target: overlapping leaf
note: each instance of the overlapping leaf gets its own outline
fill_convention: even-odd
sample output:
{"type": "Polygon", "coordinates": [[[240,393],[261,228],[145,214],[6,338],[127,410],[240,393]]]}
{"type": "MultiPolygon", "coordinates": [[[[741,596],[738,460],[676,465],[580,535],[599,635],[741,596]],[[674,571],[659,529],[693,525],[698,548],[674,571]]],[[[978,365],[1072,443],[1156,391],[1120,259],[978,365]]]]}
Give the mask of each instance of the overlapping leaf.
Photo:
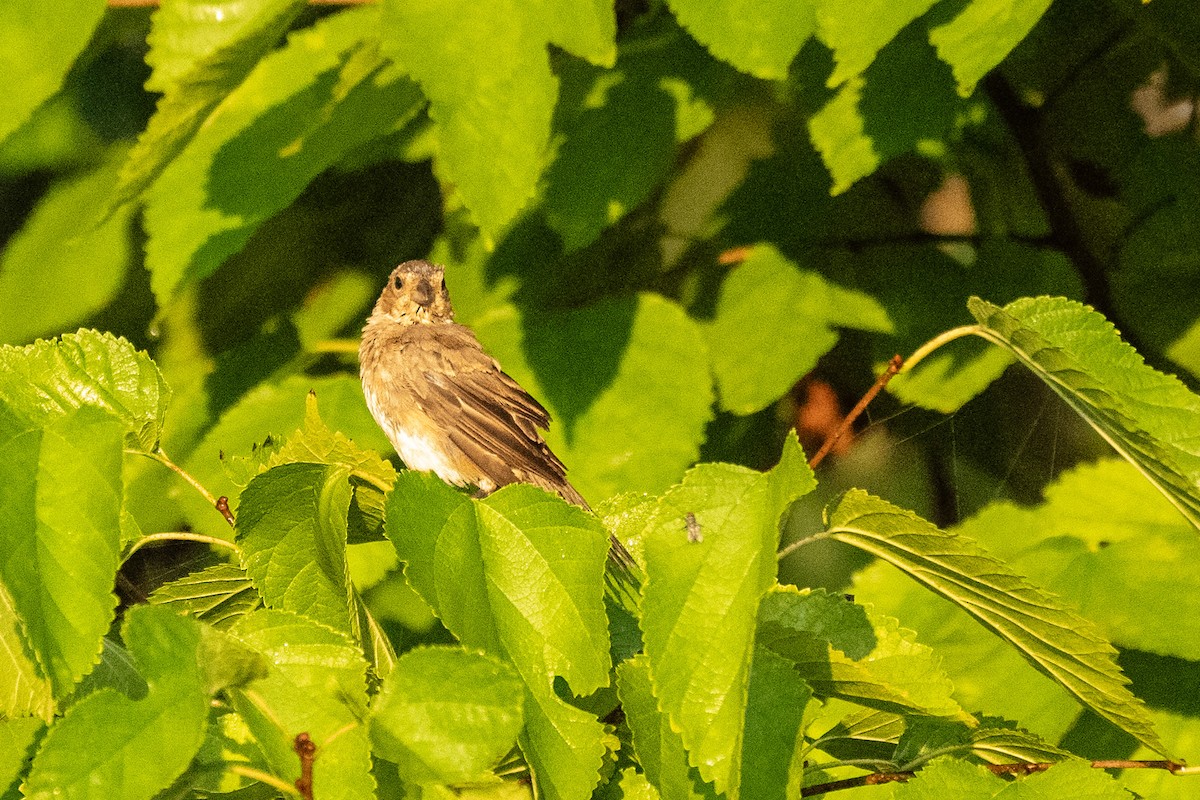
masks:
{"type": "Polygon", "coordinates": [[[214,272],[227,257],[239,251],[260,224],[294,200],[314,177],[359,145],[390,130],[417,111],[423,100],[415,85],[386,65],[378,50],[379,9],[365,8],[327,17],[311,27],[292,34],[285,47],[264,57],[243,81],[224,98],[178,158],[168,165],[146,196],[147,262],[156,296],[165,305],[181,282],[200,279],[214,272]],[[248,180],[247,165],[253,165],[254,177],[248,180]]]}
{"type": "Polygon", "coordinates": [[[461,784],[481,780],[514,746],[523,721],[523,686],[510,666],[488,656],[444,647],[411,650],[400,657],[373,702],[370,719],[370,734],[375,753],[397,764],[405,780],[414,784],[461,784]]]}
{"type": "Polygon", "coordinates": [[[932,28],[929,33],[930,42],[937,48],[939,56],[953,68],[960,95],[966,96],[972,93],[977,83],[1010,52],[1033,27],[1050,6],[1050,0],[972,0],[950,20],[932,28]]]}
{"type": "Polygon", "coordinates": [[[56,709],[50,681],[39,668],[33,655],[29,652],[22,635],[20,620],[7,589],[0,582],[0,715],[10,718],[33,717],[45,720],[51,719],[56,709]]]}
{"type": "Polygon", "coordinates": [[[575,694],[587,695],[608,683],[609,643],[603,602],[607,533],[594,517],[532,486],[508,486],[481,501],[468,498],[427,473],[402,472],[388,500],[388,533],[406,567],[406,577],[464,645],[501,657],[515,668],[524,683],[526,724],[520,742],[540,791],[554,800],[585,795],[597,785],[604,748],[602,726],[594,717],[560,700],[551,686],[556,676],[563,678],[575,694]]]}
{"type": "Polygon", "coordinates": [[[876,555],[955,604],[1017,648],[1029,662],[1063,686],[1080,701],[1159,753],[1164,749],[1152,727],[1144,705],[1127,688],[1128,681],[1115,663],[1115,649],[1096,631],[1095,626],[1039,590],[968,538],[945,532],[914,515],[858,490],[851,490],[827,509],[827,536],[876,555]]]}
{"type": "Polygon", "coordinates": [[[227,627],[240,617],[262,607],[262,601],[250,580],[243,570],[232,564],[220,563],[192,573],[162,586],[150,595],[148,603],[165,606],[178,613],[186,614],[220,629],[227,627]]]}
{"type": "Polygon", "coordinates": [[[112,590],[119,559],[123,423],[99,408],[82,408],[51,418],[38,427],[13,414],[8,405],[0,401],[0,578],[6,587],[27,642],[36,657],[42,674],[50,679],[56,697],[63,698],[98,659],[102,638],[112,622],[117,599],[112,590]]]}
{"type": "Polygon", "coordinates": [[[921,770],[913,780],[896,786],[895,793],[896,800],[939,800],[950,797],[966,800],[991,800],[997,798],[1020,800],[1060,800],[1067,797],[1084,798],[1091,800],[1127,800],[1129,794],[1113,777],[1079,759],[1074,759],[1013,783],[967,762],[943,758],[935,760],[921,770]]]}
{"type": "Polygon", "coordinates": [[[220,8],[211,10],[212,0],[178,0],[172,9],[195,8],[199,13],[161,13],[155,19],[156,33],[169,52],[157,51],[166,71],[151,83],[165,94],[123,167],[111,204],[114,208],[139,196],[161,173],[164,168],[184,148],[222,99],[244,79],[257,62],[276,42],[305,4],[304,0],[216,0],[220,8]]]}
{"type": "Polygon", "coordinates": [[[709,464],[696,467],[662,497],[646,529],[643,547],[646,569],[641,626],[658,704],[680,733],[694,767],[721,792],[737,796],[746,704],[759,601],[775,581],[780,516],[793,500],[811,490],[816,484],[794,437],[788,437],[779,465],[766,474],[731,465],[709,464]]]}
{"type": "Polygon", "coordinates": [[[816,1],[806,0],[797,3],[761,2],[754,0],[672,0],[670,6],[682,25],[717,57],[753,76],[768,79],[786,78],[789,65],[806,40],[813,34],[816,25],[815,12],[816,1]]]}
{"type": "Polygon", "coordinates": [[[13,413],[35,425],[40,425],[84,406],[101,408],[115,415],[125,426],[130,445],[149,451],[155,448],[160,437],[169,391],[153,361],[122,338],[89,330],[81,330],[74,334],[65,334],[54,340],[37,342],[22,348],[0,347],[0,398],[13,413]]]}
{"type": "Polygon", "coordinates": [[[1151,369],[1134,349],[1122,340],[1112,324],[1098,313],[1078,303],[1061,298],[1021,299],[1002,308],[975,298],[968,305],[981,324],[983,337],[1008,349],[1068,403],[1124,457],[1141,470],[1196,527],[1200,526],[1200,399],[1176,378],[1151,369]]]}
{"type": "Polygon", "coordinates": [[[869,0],[852,6],[833,1],[818,2],[816,14],[817,30],[820,39],[834,51],[835,67],[828,80],[828,85],[833,87],[862,72],[871,64],[878,52],[908,24],[919,17],[935,4],[936,0],[869,0]]]}
{"type": "Polygon", "coordinates": [[[130,610],[123,627],[123,636],[149,688],[145,698],[135,701],[111,689],[97,692],[74,704],[62,719],[53,725],[38,750],[25,785],[24,797],[41,800],[67,795],[79,798],[148,800],[169,786],[185,769],[201,745],[205,733],[210,695],[201,662],[203,638],[199,624],[165,609],[142,606],[130,610]]]}

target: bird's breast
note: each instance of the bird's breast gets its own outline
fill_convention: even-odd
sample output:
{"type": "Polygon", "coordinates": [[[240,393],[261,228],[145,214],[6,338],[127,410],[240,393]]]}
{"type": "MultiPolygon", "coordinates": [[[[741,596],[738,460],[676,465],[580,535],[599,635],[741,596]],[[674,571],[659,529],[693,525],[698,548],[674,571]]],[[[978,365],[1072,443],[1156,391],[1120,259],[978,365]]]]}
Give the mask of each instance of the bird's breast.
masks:
{"type": "Polygon", "coordinates": [[[451,445],[444,434],[420,408],[415,397],[402,397],[398,393],[386,390],[378,392],[364,382],[364,395],[369,409],[404,463],[410,469],[433,472],[446,482],[461,485],[473,483],[472,477],[465,474],[456,463],[450,452],[451,445]]]}

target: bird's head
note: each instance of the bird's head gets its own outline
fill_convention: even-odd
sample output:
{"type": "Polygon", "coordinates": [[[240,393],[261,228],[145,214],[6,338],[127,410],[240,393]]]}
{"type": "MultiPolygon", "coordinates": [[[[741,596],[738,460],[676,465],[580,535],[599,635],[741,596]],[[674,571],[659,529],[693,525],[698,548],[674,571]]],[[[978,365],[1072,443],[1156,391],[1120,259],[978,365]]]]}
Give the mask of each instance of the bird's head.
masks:
{"type": "Polygon", "coordinates": [[[372,319],[381,318],[404,325],[440,323],[453,321],[454,313],[445,284],[443,267],[421,260],[403,262],[393,270],[374,308],[372,319]]]}

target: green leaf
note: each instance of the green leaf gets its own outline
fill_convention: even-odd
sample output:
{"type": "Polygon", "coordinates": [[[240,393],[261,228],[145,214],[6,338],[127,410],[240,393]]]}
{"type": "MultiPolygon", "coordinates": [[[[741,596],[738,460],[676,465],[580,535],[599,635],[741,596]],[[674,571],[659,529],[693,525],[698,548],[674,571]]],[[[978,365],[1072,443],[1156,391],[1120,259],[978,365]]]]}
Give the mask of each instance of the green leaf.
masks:
{"type": "Polygon", "coordinates": [[[178,0],[165,12],[160,11],[154,20],[154,36],[161,45],[154,53],[165,71],[151,78],[151,85],[165,92],[154,113],[125,162],[111,204],[113,209],[140,196],[191,140],[215,108],[243,80],[261,57],[272,47],[305,5],[305,0],[217,0],[215,10],[209,0],[178,0]]]}
{"type": "Polygon", "coordinates": [[[413,649],[400,657],[373,703],[369,725],[374,753],[398,764],[403,780],[417,784],[457,784],[481,781],[514,746],[523,722],[523,686],[510,666],[484,655],[446,647],[413,649]]]}
{"type": "Polygon", "coordinates": [[[260,610],[239,619],[229,633],[269,661],[269,676],[253,683],[244,691],[236,688],[230,692],[235,708],[247,723],[274,773],[290,783],[300,777],[300,762],[293,750],[295,736],[307,732],[318,749],[313,768],[314,788],[321,800],[374,800],[375,788],[366,726],[361,723],[367,708],[365,677],[367,666],[359,649],[340,633],[290,613],[272,610],[260,610]]]}
{"type": "Polygon", "coordinates": [[[226,258],[240,250],[262,223],[290,204],[316,176],[360,145],[400,125],[418,110],[423,100],[414,83],[386,67],[376,42],[380,11],[375,7],[335,14],[291,35],[284,48],[266,55],[220,103],[180,155],[168,165],[146,195],[147,262],[155,295],[165,306],[181,283],[201,279],[213,273],[226,258]]]}
{"type": "Polygon", "coordinates": [[[88,43],[105,10],[104,0],[66,0],[47,5],[37,0],[9,0],[0,5],[0,74],[6,75],[5,84],[6,90],[0,98],[0,143],[23,124],[42,103],[58,92],[72,64],[88,43]]]}
{"type": "Polygon", "coordinates": [[[239,618],[261,607],[262,600],[245,572],[234,564],[220,563],[195,572],[166,584],[155,590],[148,598],[149,604],[166,606],[177,613],[187,615],[221,629],[226,628],[239,618]]]}
{"type": "Polygon", "coordinates": [[[929,40],[937,49],[939,57],[952,67],[960,95],[965,97],[973,92],[978,81],[1004,58],[1029,32],[1050,6],[1051,0],[971,0],[949,21],[932,28],[929,33],[929,40]]]}
{"type": "Polygon", "coordinates": [[[423,4],[386,0],[383,5],[383,50],[419,82],[430,103],[430,115],[437,124],[438,162],[447,179],[454,184],[486,237],[495,238],[529,200],[544,167],[558,85],[549,65],[544,9],[510,0],[482,3],[467,0],[445,0],[423,4]]]}
{"type": "Polygon", "coordinates": [[[869,295],[837,286],[816,273],[799,269],[770,245],[760,244],[722,283],[715,319],[705,329],[714,374],[719,385],[722,408],[743,415],[755,413],[786,394],[839,339],[834,326],[889,333],[893,327],[886,311],[869,295]]]}
{"type": "Polygon", "coordinates": [[[616,56],[616,16],[614,6],[604,0],[537,0],[523,5],[531,10],[537,9],[538,17],[531,17],[538,29],[542,30],[549,41],[565,50],[598,66],[611,67],[616,56]]]}
{"type": "Polygon", "coordinates": [[[679,731],[691,761],[704,779],[713,783],[717,791],[736,797],[740,781],[739,760],[758,606],[763,595],[775,582],[780,517],[792,501],[816,487],[794,435],[787,438],[779,465],[766,474],[735,465],[705,463],[689,471],[682,482],[663,496],[645,534],[643,549],[646,569],[641,624],[659,706],[679,731]]]}
{"type": "Polygon", "coordinates": [[[47,341],[40,340],[23,348],[0,347],[0,399],[14,413],[38,426],[84,406],[100,408],[112,413],[124,423],[130,445],[149,452],[156,448],[161,432],[169,391],[153,361],[122,338],[88,329],[47,341]]]}
{"type": "Polygon", "coordinates": [[[524,682],[526,726],[520,741],[539,791],[556,800],[587,795],[597,784],[604,750],[602,726],[593,716],[561,701],[552,687],[555,677],[563,678],[575,694],[586,695],[608,684],[609,644],[603,600],[608,534],[593,516],[533,486],[510,485],[482,500],[469,499],[428,473],[402,471],[388,499],[387,530],[401,560],[407,562],[405,577],[465,646],[483,650],[512,664],[524,682]]]}
{"type": "Polygon", "coordinates": [[[42,428],[35,427],[16,416],[0,401],[0,575],[20,619],[24,636],[42,671],[52,681],[55,697],[64,698],[83,675],[90,671],[99,654],[102,639],[113,618],[117,599],[112,591],[118,565],[122,487],[122,423],[100,409],[83,408],[47,421],[42,428]]]}
{"type": "Polygon", "coordinates": [[[910,152],[925,140],[940,141],[949,134],[961,102],[954,91],[950,74],[914,26],[906,29],[883,49],[865,72],[847,80],[821,110],[809,118],[808,125],[810,136],[833,180],[832,194],[840,194],[861,178],[871,174],[886,160],[894,156],[910,152]]]}
{"type": "Polygon", "coordinates": [[[869,552],[901,569],[906,574],[957,605],[1016,648],[1031,664],[1066,688],[1077,699],[1154,750],[1163,753],[1163,746],[1153,729],[1143,703],[1127,689],[1128,682],[1115,663],[1115,650],[1096,630],[1094,625],[1055,601],[965,537],[942,531],[915,515],[858,490],[851,490],[826,510],[828,537],[869,552]]]}
{"type": "Polygon", "coordinates": [[[0,580],[0,699],[0,716],[12,718],[31,716],[47,721],[52,718],[56,709],[50,681],[38,667],[35,656],[29,650],[22,635],[21,623],[9,592],[0,580]]]}
{"type": "Polygon", "coordinates": [[[155,796],[185,771],[204,738],[210,698],[203,681],[201,662],[202,635],[199,624],[165,609],[143,606],[129,609],[121,634],[149,687],[145,698],[135,701],[113,690],[101,690],[74,704],[47,734],[36,755],[25,786],[25,796],[31,800],[57,797],[147,799],[155,796]]]}
{"type": "Polygon", "coordinates": [[[475,326],[481,341],[502,367],[547,407],[555,418],[545,439],[569,469],[569,478],[580,492],[593,503],[622,491],[663,491],[698,457],[712,398],[705,346],[698,327],[675,303],[648,292],[631,299],[607,300],[577,311],[519,319],[512,308],[499,309],[475,326]]]}
{"type": "Polygon", "coordinates": [[[816,14],[817,33],[821,40],[833,50],[835,67],[827,82],[828,87],[835,87],[866,70],[881,49],[889,42],[908,24],[922,15],[935,4],[937,0],[867,0],[851,6],[831,0],[825,0],[817,5],[816,14]]]}
{"type": "Polygon", "coordinates": [[[1074,759],[1052,767],[1043,772],[1011,782],[988,772],[982,767],[950,758],[939,758],[929,763],[910,781],[897,785],[894,791],[897,800],[940,800],[951,797],[961,800],[990,800],[997,797],[1006,800],[1061,800],[1065,798],[1086,798],[1090,800],[1127,800],[1130,796],[1120,784],[1104,771],[1092,768],[1086,761],[1074,759]]]}
{"type": "Polygon", "coordinates": [[[345,559],[347,515],[350,501],[349,472],[344,467],[309,463],[292,463],[274,467],[253,480],[241,496],[236,531],[246,572],[269,608],[294,612],[340,631],[352,631],[358,640],[357,609],[345,559]]]}
{"type": "MultiPolygon", "coordinates": [[[[277,382],[266,382],[252,389],[224,413],[184,462],[183,467],[216,496],[228,496],[232,510],[236,512],[241,487],[235,478],[246,480],[258,472],[257,459],[249,470],[242,465],[234,466],[240,456],[251,455],[268,437],[276,439],[303,426],[308,393],[314,391],[329,429],[343,432],[358,445],[389,453],[392,447],[367,409],[359,380],[354,376],[342,374],[320,377],[294,375],[277,382]]],[[[198,495],[188,492],[178,498],[195,530],[221,538],[230,538],[231,531],[220,515],[198,495]]]]}
{"type": "Polygon", "coordinates": [[[649,662],[645,655],[639,655],[617,666],[617,683],[623,709],[632,732],[634,747],[646,778],[664,800],[714,800],[718,797],[710,785],[696,778],[696,770],[688,765],[688,755],[678,731],[672,727],[667,716],[660,711],[652,689],[649,662]]]}
{"type": "Polygon", "coordinates": [[[17,344],[68,327],[108,304],[120,287],[126,273],[131,250],[128,211],[118,213],[101,223],[96,212],[105,194],[111,189],[119,162],[114,161],[82,176],[53,185],[0,256],[0,306],[9,310],[0,319],[0,342],[17,344]]]}
{"type": "Polygon", "coordinates": [[[765,596],[759,610],[758,645],[791,661],[817,694],[846,699],[862,705],[894,713],[913,713],[975,721],[952,699],[953,687],[932,650],[916,642],[914,632],[900,629],[897,619],[869,614],[866,609],[824,592],[781,587],[765,596]]]}
{"type": "Polygon", "coordinates": [[[982,326],[981,336],[1011,351],[1091,425],[1121,455],[1140,469],[1196,528],[1200,528],[1200,410],[1200,398],[1188,390],[1176,377],[1158,372],[1144,363],[1142,357],[1120,337],[1113,325],[1089,307],[1061,298],[1022,299],[1001,308],[973,297],[968,306],[982,326]]]}
{"type": "Polygon", "coordinates": [[[16,790],[15,784],[23,773],[32,755],[31,747],[46,724],[42,719],[28,717],[0,718],[0,792],[0,796],[9,797],[10,793],[4,790],[16,790]]]}
{"type": "Polygon", "coordinates": [[[791,662],[759,646],[753,655],[748,692],[741,767],[742,783],[739,791],[747,798],[794,796],[794,788],[790,786],[796,777],[793,759],[797,750],[797,741],[801,740],[805,711],[814,691],[794,668],[791,662]]]}
{"type": "Polygon", "coordinates": [[[568,252],[594,243],[602,231],[645,201],[672,165],[675,149],[675,98],[646,75],[639,75],[627,67],[619,73],[596,71],[597,80],[583,110],[565,126],[566,139],[547,172],[544,202],[547,224],[561,235],[564,247],[568,252]]]}
{"type": "Polygon", "coordinates": [[[774,2],[758,2],[754,0],[671,0],[669,5],[683,27],[715,56],[726,61],[738,69],[759,78],[780,80],[787,76],[789,66],[801,47],[814,31],[816,24],[815,14],[816,0],[802,0],[798,3],[774,2]]]}

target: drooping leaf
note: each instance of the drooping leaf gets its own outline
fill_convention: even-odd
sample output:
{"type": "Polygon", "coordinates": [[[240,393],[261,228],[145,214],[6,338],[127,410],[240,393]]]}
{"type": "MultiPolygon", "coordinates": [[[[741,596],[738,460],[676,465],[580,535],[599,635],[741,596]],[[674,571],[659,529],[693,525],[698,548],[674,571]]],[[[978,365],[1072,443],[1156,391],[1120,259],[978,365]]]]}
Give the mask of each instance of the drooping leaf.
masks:
{"type": "Polygon", "coordinates": [[[164,92],[153,115],[125,162],[110,207],[115,208],[138,197],[189,142],[222,99],[243,80],[261,57],[273,46],[305,4],[304,0],[217,0],[218,9],[212,9],[210,0],[178,0],[169,7],[181,13],[159,12],[155,19],[156,34],[164,44],[158,50],[164,70],[151,84],[164,92]],[[168,42],[170,53],[162,53],[168,42]]]}
{"type": "Polygon", "coordinates": [[[709,784],[693,779],[696,769],[689,766],[687,753],[677,730],[673,729],[667,716],[658,709],[657,701],[652,691],[649,662],[644,655],[639,655],[617,666],[617,683],[622,705],[632,732],[635,749],[647,780],[664,800],[715,800],[718,796],[709,784]]]}
{"type": "Polygon", "coordinates": [[[56,184],[44,197],[18,233],[7,244],[0,259],[0,305],[8,310],[0,319],[0,342],[20,344],[39,336],[63,330],[107,304],[117,292],[126,273],[131,250],[128,211],[118,213],[101,223],[96,212],[112,185],[119,162],[112,161],[82,176],[56,184]]]}
{"type": "Polygon", "coordinates": [[[42,340],[22,348],[0,346],[0,398],[12,412],[37,426],[84,406],[101,408],[113,414],[124,423],[130,445],[146,451],[154,450],[160,437],[169,391],[153,361],[122,338],[88,329],[47,341],[42,340]]]}
{"type": "Polygon", "coordinates": [[[474,500],[449,487],[429,473],[401,472],[388,501],[387,530],[401,560],[406,562],[406,578],[465,646],[484,650],[512,665],[524,683],[526,724],[520,743],[540,792],[551,798],[570,798],[591,792],[601,778],[598,771],[605,749],[602,726],[593,716],[561,701],[551,686],[560,676],[575,694],[586,695],[608,684],[609,642],[603,602],[607,533],[592,515],[528,484],[508,486],[482,500],[474,500]]]}
{"type": "Polygon", "coordinates": [[[871,615],[867,610],[822,591],[800,591],[787,586],[768,593],[759,609],[758,645],[790,661],[819,695],[845,698],[856,703],[894,713],[915,713],[973,721],[952,698],[953,686],[935,654],[927,647],[916,642],[914,632],[900,629],[897,619],[871,615]]]}
{"type": "Polygon", "coordinates": [[[669,4],[682,26],[715,55],[746,73],[763,79],[782,79],[786,77],[789,65],[806,40],[813,34],[816,25],[814,0],[803,0],[797,3],[773,2],[757,2],[753,0],[673,0],[669,4]]]}
{"type": "Polygon", "coordinates": [[[84,798],[125,798],[129,800],[148,800],[167,788],[185,769],[201,745],[205,733],[210,697],[203,678],[201,625],[165,609],[143,606],[130,609],[123,626],[123,636],[149,689],[145,697],[135,701],[111,689],[99,691],[74,704],[62,719],[52,726],[38,750],[25,786],[25,797],[40,800],[65,796],[84,798]]]}
{"type": "Polygon", "coordinates": [[[1021,299],[1001,308],[974,297],[969,304],[985,338],[1008,349],[1083,417],[1103,438],[1153,482],[1166,497],[1180,509],[1193,525],[1200,529],[1200,399],[1177,379],[1150,368],[1133,348],[1121,340],[1113,325],[1098,313],[1081,304],[1061,298],[1021,299]]]}
{"type": "Polygon", "coordinates": [[[9,593],[26,641],[36,657],[41,673],[50,679],[56,697],[63,698],[98,659],[102,639],[113,618],[117,599],[112,592],[118,564],[124,427],[120,421],[98,408],[83,408],[52,418],[39,428],[16,416],[0,401],[0,577],[9,593]]]}
{"type": "Polygon", "coordinates": [[[285,47],[264,57],[240,85],[226,95],[178,158],[169,164],[146,195],[147,263],[160,304],[167,305],[180,283],[211,275],[227,257],[238,251],[263,222],[292,202],[312,179],[356,147],[396,127],[416,112],[423,101],[414,84],[387,67],[378,50],[379,9],[370,7],[333,15],[291,35],[285,47]],[[247,166],[252,165],[254,179],[248,179],[247,166]]]}
{"type": "Polygon", "coordinates": [[[368,667],[361,653],[343,634],[288,612],[264,609],[240,618],[229,633],[269,661],[268,676],[251,684],[246,690],[231,690],[234,705],[252,732],[274,774],[291,782],[300,777],[300,762],[293,749],[296,735],[306,732],[316,746],[313,774],[314,791],[324,800],[373,800],[375,793],[367,730],[361,721],[367,710],[365,674],[368,667]]]}
{"type": "Polygon", "coordinates": [[[741,415],[755,413],[784,395],[839,340],[834,326],[891,333],[892,324],[885,310],[868,295],[830,283],[815,272],[802,270],[769,245],[761,244],[723,281],[715,319],[704,329],[723,408],[741,415]]]}
{"type": "Polygon", "coordinates": [[[457,0],[420,4],[389,0],[383,4],[382,32],[384,51],[418,82],[430,102],[430,115],[437,124],[438,158],[441,170],[456,187],[487,237],[495,238],[531,197],[545,164],[558,83],[550,69],[544,9],[507,0],[485,3],[457,0]]]}
{"type": "Polygon", "coordinates": [[[269,608],[293,612],[340,631],[352,631],[357,640],[357,608],[345,559],[347,515],[350,501],[349,471],[343,467],[308,463],[291,463],[277,466],[255,478],[241,495],[236,531],[246,572],[269,608]]]}
{"type": "Polygon", "coordinates": [[[821,40],[833,50],[836,65],[828,80],[829,87],[836,87],[848,79],[863,72],[871,63],[879,51],[899,33],[906,25],[919,17],[935,4],[936,0],[870,0],[850,6],[831,0],[818,3],[816,11],[817,33],[821,40]]]}
{"type": "Polygon", "coordinates": [[[1160,753],[1164,749],[1153,729],[1144,706],[1127,688],[1128,681],[1114,662],[1116,652],[1092,624],[1035,587],[966,537],[942,531],[915,515],[858,490],[851,490],[826,510],[827,530],[825,535],[878,556],[964,610],[1015,647],[1035,667],[1059,683],[1078,700],[1160,753]]]}
{"type": "Polygon", "coordinates": [[[369,724],[373,752],[397,764],[405,781],[415,784],[459,784],[479,781],[514,747],[523,722],[523,687],[513,668],[491,657],[447,647],[414,649],[401,656],[373,702],[369,724]]]}
{"type": "Polygon", "coordinates": [[[165,584],[153,592],[148,599],[149,604],[165,606],[176,612],[190,616],[220,629],[226,628],[240,617],[262,607],[262,600],[244,570],[232,564],[219,563],[165,584]]]}
{"type": "Polygon", "coordinates": [[[679,731],[694,767],[721,792],[737,797],[746,700],[759,602],[775,581],[780,517],[793,501],[816,486],[793,435],[786,440],[780,463],[767,474],[727,464],[703,464],[688,472],[683,481],[663,495],[645,533],[643,549],[647,578],[644,588],[641,627],[659,706],[679,731]]]}
{"type": "Polygon", "coordinates": [[[1050,6],[1050,0],[971,0],[952,19],[931,29],[928,40],[937,48],[939,57],[953,68],[959,92],[962,96],[970,95],[978,82],[1010,52],[1027,34],[1050,6]]]}
{"type": "Polygon", "coordinates": [[[87,44],[105,9],[104,0],[66,0],[47,5],[36,0],[11,0],[0,5],[0,73],[5,76],[5,90],[0,97],[0,143],[24,123],[40,105],[58,91],[71,65],[87,44]]]}
{"type": "Polygon", "coordinates": [[[519,320],[514,309],[499,309],[475,326],[481,341],[502,367],[547,407],[553,418],[546,440],[567,466],[572,483],[592,503],[621,491],[663,491],[696,460],[711,411],[711,386],[705,345],[697,325],[675,303],[648,292],[633,299],[607,301],[576,311],[519,320]]]}

